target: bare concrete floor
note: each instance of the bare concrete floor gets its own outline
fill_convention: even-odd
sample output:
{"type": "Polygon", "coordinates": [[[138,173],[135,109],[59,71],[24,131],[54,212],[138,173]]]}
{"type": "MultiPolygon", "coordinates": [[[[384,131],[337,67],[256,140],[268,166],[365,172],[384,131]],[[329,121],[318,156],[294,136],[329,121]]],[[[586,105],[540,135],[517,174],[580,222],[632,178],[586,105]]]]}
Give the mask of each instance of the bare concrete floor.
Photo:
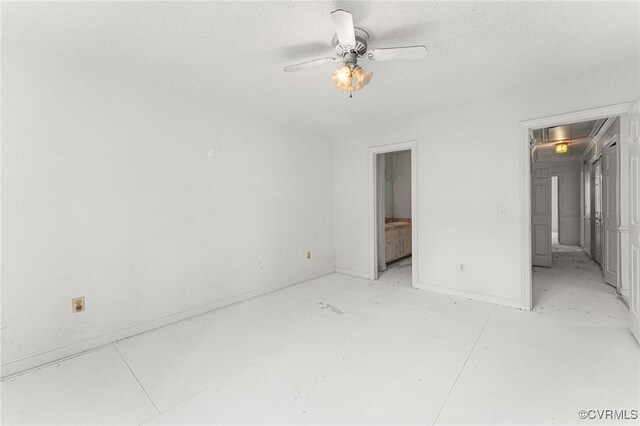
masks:
{"type": "Polygon", "coordinates": [[[600,327],[609,326],[626,328],[628,319],[628,310],[617,294],[615,288],[605,283],[600,268],[594,261],[590,260],[580,247],[561,245],[554,245],[552,255],[552,268],[544,268],[534,267],[533,274],[533,292],[534,312],[540,315],[545,314],[549,317],[582,324],[586,322],[600,327]]]}
{"type": "Polygon", "coordinates": [[[404,264],[392,269],[376,282],[335,273],[111,345],[92,352],[2,381],[2,424],[147,424],[151,425],[230,424],[638,424],[637,420],[581,420],[579,410],[637,410],[640,399],[640,347],[626,328],[626,309],[609,286],[602,283],[597,267],[574,250],[556,252],[554,268],[534,270],[535,311],[529,312],[408,288],[400,277],[404,264]]]}
{"type": "Polygon", "coordinates": [[[387,270],[379,274],[379,280],[389,283],[393,283],[407,287],[412,287],[412,257],[410,256],[400,259],[387,265],[387,270]]]}

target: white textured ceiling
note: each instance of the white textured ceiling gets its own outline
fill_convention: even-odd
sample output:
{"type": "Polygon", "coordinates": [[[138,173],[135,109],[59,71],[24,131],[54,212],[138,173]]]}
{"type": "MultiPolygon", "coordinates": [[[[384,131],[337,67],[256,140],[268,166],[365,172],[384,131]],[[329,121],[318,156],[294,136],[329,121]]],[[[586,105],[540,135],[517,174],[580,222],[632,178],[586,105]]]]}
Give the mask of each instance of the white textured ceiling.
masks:
{"type": "Polygon", "coordinates": [[[235,105],[250,113],[303,126],[330,135],[339,126],[348,125],[356,113],[361,120],[386,120],[431,109],[460,106],[467,102],[510,95],[519,91],[532,91],[549,85],[559,87],[577,79],[605,76],[616,66],[638,71],[640,60],[638,2],[334,2],[125,2],[3,3],[3,44],[35,54],[41,51],[60,52],[61,57],[81,57],[138,75],[228,105],[235,105]],[[430,51],[424,61],[373,63],[363,59],[361,65],[375,74],[370,84],[351,99],[336,90],[330,78],[336,63],[294,73],[283,73],[282,66],[330,54],[333,31],[329,11],[339,7],[352,11],[355,24],[371,32],[370,48],[425,44],[430,51]]]}

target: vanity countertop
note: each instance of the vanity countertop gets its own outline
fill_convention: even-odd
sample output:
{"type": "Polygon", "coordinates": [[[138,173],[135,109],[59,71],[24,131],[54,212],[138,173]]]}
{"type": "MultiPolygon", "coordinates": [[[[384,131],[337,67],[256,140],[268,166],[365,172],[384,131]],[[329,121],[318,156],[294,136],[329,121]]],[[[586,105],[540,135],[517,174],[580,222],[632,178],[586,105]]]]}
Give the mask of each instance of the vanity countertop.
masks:
{"type": "Polygon", "coordinates": [[[385,230],[393,229],[402,227],[407,226],[411,226],[411,222],[407,221],[393,221],[395,222],[391,222],[385,223],[385,230]]]}

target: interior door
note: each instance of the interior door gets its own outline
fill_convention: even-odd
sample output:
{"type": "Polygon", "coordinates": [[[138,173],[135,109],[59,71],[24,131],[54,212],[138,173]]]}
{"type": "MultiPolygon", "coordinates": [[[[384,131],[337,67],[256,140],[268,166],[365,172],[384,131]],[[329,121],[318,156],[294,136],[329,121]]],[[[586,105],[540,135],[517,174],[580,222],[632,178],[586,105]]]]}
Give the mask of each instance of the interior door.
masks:
{"type": "Polygon", "coordinates": [[[617,274],[618,268],[619,236],[618,229],[619,225],[618,214],[618,149],[617,144],[605,148],[602,159],[602,184],[603,206],[602,210],[604,239],[603,240],[603,261],[602,265],[605,282],[616,287],[618,286],[617,274]]]}
{"type": "Polygon", "coordinates": [[[630,193],[630,224],[629,228],[630,248],[630,329],[636,338],[640,343],[640,170],[640,163],[639,108],[640,103],[636,103],[629,113],[630,137],[629,149],[630,193]]]}
{"type": "Polygon", "coordinates": [[[592,257],[591,242],[591,171],[590,164],[585,162],[583,168],[584,188],[583,192],[584,196],[583,201],[583,215],[584,219],[583,236],[583,248],[589,257],[592,257]]]}
{"type": "Polygon", "coordinates": [[[594,181],[593,179],[594,187],[594,233],[593,237],[594,243],[594,259],[598,264],[602,265],[602,232],[603,228],[602,217],[602,168],[601,159],[598,159],[594,164],[594,181]]]}
{"type": "Polygon", "coordinates": [[[538,266],[551,267],[552,260],[551,245],[551,162],[547,161],[539,161],[532,164],[531,179],[532,185],[531,189],[532,227],[532,262],[533,266],[538,266]]]}

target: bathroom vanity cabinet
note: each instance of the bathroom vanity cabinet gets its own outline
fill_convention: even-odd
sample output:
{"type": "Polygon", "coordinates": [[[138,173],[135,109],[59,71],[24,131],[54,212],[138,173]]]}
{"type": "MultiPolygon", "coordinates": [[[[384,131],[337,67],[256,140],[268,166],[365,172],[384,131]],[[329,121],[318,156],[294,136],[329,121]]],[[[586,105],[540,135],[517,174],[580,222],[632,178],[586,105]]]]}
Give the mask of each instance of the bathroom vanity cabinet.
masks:
{"type": "Polygon", "coordinates": [[[385,262],[390,262],[397,259],[410,255],[412,251],[412,235],[411,224],[406,222],[399,222],[395,223],[385,224],[385,262]]]}

